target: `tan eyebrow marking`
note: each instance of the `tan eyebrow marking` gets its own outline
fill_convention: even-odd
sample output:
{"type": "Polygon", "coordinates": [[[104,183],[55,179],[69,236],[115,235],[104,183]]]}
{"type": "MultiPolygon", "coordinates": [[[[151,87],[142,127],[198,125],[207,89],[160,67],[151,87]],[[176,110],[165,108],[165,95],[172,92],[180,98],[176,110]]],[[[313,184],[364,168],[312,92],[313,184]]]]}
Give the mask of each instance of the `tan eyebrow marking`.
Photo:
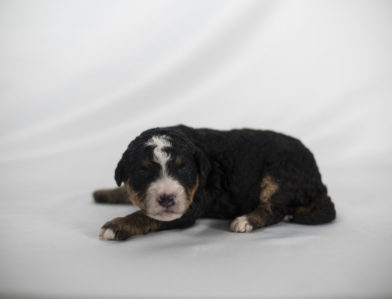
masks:
{"type": "Polygon", "coordinates": [[[148,167],[153,163],[148,159],[146,158],[141,161],[142,166],[147,167],[148,167]]]}
{"type": "Polygon", "coordinates": [[[175,164],[178,166],[182,163],[183,159],[184,158],[180,155],[178,155],[175,159],[175,164]]]}

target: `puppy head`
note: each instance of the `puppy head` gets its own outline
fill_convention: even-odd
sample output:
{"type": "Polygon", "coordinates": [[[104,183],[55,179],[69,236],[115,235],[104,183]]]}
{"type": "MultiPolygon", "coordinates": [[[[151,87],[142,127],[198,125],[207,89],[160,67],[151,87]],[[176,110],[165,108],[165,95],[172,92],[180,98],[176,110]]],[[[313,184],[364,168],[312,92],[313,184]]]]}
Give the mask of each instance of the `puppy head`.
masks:
{"type": "Polygon", "coordinates": [[[119,162],[115,172],[115,179],[119,186],[123,181],[130,195],[131,202],[142,209],[147,216],[162,221],[171,221],[182,217],[186,212],[192,203],[196,192],[200,185],[204,183],[207,174],[209,170],[209,163],[204,154],[185,136],[178,132],[172,129],[153,129],[143,133],[133,141],[130,144],[119,162]]]}

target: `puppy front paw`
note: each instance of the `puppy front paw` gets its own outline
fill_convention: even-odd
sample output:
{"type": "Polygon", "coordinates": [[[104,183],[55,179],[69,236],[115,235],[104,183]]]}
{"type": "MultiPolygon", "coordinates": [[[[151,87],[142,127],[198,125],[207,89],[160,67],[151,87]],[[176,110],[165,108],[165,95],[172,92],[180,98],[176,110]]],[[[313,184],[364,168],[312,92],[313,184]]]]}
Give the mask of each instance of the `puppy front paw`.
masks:
{"type": "Polygon", "coordinates": [[[121,223],[121,218],[116,218],[111,221],[107,222],[101,229],[99,234],[99,238],[102,240],[125,240],[131,237],[132,235],[128,225],[121,223]]]}

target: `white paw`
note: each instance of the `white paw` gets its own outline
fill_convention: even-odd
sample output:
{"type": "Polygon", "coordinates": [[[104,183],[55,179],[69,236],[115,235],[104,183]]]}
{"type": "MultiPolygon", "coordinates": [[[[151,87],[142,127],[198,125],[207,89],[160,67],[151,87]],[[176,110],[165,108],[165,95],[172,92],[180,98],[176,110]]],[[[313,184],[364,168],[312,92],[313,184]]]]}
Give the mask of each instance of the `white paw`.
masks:
{"type": "Polygon", "coordinates": [[[248,218],[247,216],[241,216],[239,217],[238,217],[232,221],[230,226],[230,230],[234,232],[242,232],[240,233],[246,232],[250,232],[253,230],[253,226],[249,223],[248,218]]]}
{"type": "Polygon", "coordinates": [[[102,240],[114,240],[115,238],[115,234],[112,229],[108,228],[109,229],[104,229],[104,228],[100,230],[99,237],[102,240]]]}

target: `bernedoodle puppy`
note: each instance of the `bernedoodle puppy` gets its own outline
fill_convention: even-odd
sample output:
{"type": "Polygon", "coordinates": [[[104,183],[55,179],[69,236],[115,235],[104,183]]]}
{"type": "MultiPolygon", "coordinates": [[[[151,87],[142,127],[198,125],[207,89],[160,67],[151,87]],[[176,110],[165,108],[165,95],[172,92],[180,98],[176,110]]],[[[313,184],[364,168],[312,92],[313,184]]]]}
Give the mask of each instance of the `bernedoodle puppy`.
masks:
{"type": "Polygon", "coordinates": [[[100,232],[100,238],[107,240],[124,240],[136,235],[163,230],[190,227],[200,217],[227,219],[231,220],[230,231],[243,233],[280,222],[285,219],[295,223],[306,224],[321,224],[331,222],[335,217],[335,209],[324,185],[313,155],[299,140],[273,131],[244,129],[225,131],[206,129],[195,129],[183,125],[151,129],[144,132],[131,142],[119,162],[115,171],[115,179],[119,188],[107,190],[97,190],[93,195],[96,202],[103,203],[131,203],[141,209],[125,217],[116,218],[104,224],[100,232]]]}

